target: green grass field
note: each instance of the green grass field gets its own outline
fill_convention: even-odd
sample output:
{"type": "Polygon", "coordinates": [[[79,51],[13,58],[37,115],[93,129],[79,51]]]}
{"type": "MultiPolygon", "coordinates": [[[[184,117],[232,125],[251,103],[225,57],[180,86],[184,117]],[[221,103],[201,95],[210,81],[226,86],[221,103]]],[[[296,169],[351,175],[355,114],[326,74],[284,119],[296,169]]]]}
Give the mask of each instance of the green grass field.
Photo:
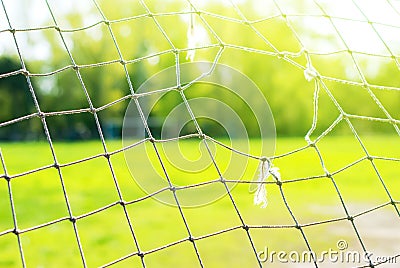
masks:
{"type": "MultiPolygon", "coordinates": [[[[10,180],[19,229],[23,230],[61,218],[69,217],[57,170],[53,167],[10,180]]],[[[137,251],[121,205],[116,205],[98,213],[76,220],[79,236],[88,266],[97,267],[137,251]]],[[[62,173],[73,215],[77,217],[118,201],[118,196],[106,158],[98,158],[61,168],[62,173]]],[[[23,233],[21,239],[27,267],[81,267],[81,262],[71,221],[65,220],[54,224],[23,233]]],[[[127,209],[137,240],[142,251],[147,251],[189,237],[178,209],[150,198],[128,205],[127,209]]],[[[283,184],[283,191],[289,205],[300,224],[304,224],[345,217],[345,213],[331,180],[325,177],[320,179],[304,180],[283,184]]],[[[369,160],[363,161],[333,176],[351,216],[390,201],[389,197],[369,160]]],[[[244,230],[238,229],[195,241],[205,267],[256,267],[257,263],[244,230]]],[[[267,184],[269,206],[265,210],[253,205],[253,196],[249,191],[249,184],[238,184],[232,191],[232,195],[242,217],[247,225],[294,225],[293,221],[284,204],[278,186],[274,184],[267,184]]],[[[242,225],[229,198],[225,196],[214,202],[197,208],[184,208],[183,212],[193,236],[197,237],[242,225]]],[[[396,253],[399,237],[389,240],[374,235],[378,229],[390,233],[399,228],[399,219],[393,207],[389,205],[355,218],[355,224],[368,250],[390,254],[396,253]]],[[[47,142],[5,143],[0,144],[8,174],[13,175],[54,163],[47,142]]],[[[351,249],[362,251],[350,221],[343,220],[329,223],[312,225],[303,228],[313,250],[320,251],[336,247],[336,240],[345,239],[351,249]]],[[[324,138],[317,144],[328,170],[332,173],[365,156],[356,139],[350,136],[324,138]]],[[[272,250],[305,250],[306,246],[300,232],[295,228],[260,228],[250,230],[256,249],[261,251],[266,247],[272,250]]],[[[318,156],[312,147],[292,155],[276,159],[274,165],[279,167],[284,181],[324,174],[318,156]]],[[[146,267],[197,267],[198,263],[191,242],[184,242],[144,256],[146,267]]],[[[55,150],[59,163],[64,164],[104,152],[100,142],[92,141],[81,143],[54,143],[55,150]]],[[[132,177],[127,167],[123,152],[110,157],[124,200],[129,201],[146,196],[132,177]]],[[[398,137],[384,136],[362,138],[370,155],[396,158],[400,158],[400,141],[398,137]]],[[[400,162],[375,159],[374,163],[393,199],[400,200],[399,180],[400,162]]],[[[168,162],[163,152],[162,156],[171,180],[180,185],[193,183],[189,178],[194,178],[196,182],[215,179],[216,172],[212,166],[207,166],[202,172],[190,174],[168,162]]],[[[12,232],[0,236],[0,267],[20,267],[21,263],[16,236],[12,232]]],[[[14,229],[6,179],[0,179],[0,233],[14,229]]],[[[302,138],[282,138],[277,141],[276,155],[307,145],[302,138]]],[[[227,179],[241,179],[252,180],[258,162],[250,159],[243,175],[241,170],[230,172],[227,179]]],[[[145,176],[149,173],[145,155],[132,153],[132,160],[135,165],[134,176],[145,176]]],[[[200,154],[198,141],[180,141],[182,153],[193,159],[205,156],[200,154]]],[[[215,150],[217,162],[223,171],[228,165],[230,151],[216,146],[215,150]]],[[[114,266],[121,267],[141,267],[140,257],[134,256],[114,266]]],[[[147,146],[149,159],[161,172],[149,143],[131,150],[147,146]]],[[[121,141],[108,141],[107,145],[109,152],[121,148],[121,141]]],[[[256,149],[259,141],[253,140],[250,145],[256,149]]],[[[246,157],[238,157],[233,161],[247,161],[246,157]]],[[[202,198],[191,192],[193,199],[202,198]]],[[[276,263],[274,267],[284,266],[276,263]]]]}

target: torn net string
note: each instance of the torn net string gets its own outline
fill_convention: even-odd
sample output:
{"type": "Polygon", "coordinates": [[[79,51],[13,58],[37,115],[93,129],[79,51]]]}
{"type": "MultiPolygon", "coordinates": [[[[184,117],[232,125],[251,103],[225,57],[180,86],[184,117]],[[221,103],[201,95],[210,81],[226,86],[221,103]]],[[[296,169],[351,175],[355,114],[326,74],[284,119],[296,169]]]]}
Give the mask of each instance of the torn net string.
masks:
{"type": "MultiPolygon", "coordinates": [[[[400,159],[370,155],[350,119],[370,120],[391,124],[399,136],[399,120],[392,117],[371,89],[400,91],[400,88],[368,84],[354,55],[356,52],[350,49],[333,21],[336,17],[328,14],[318,2],[314,1],[324,16],[327,17],[346,49],[344,51],[349,53],[362,81],[358,82],[339,79],[322,75],[313,67],[310,57],[319,53],[308,51],[300,36],[295,30],[290,19],[291,16],[285,13],[277,0],[273,2],[280,13],[270,18],[263,18],[267,20],[276,17],[283,19],[301,46],[301,50],[297,52],[280,51],[261,33],[253,26],[262,19],[250,22],[234,2],[229,1],[240,19],[227,17],[197,8],[195,4],[188,0],[189,11],[156,14],[151,11],[144,0],[140,2],[147,13],[117,20],[108,20],[96,1],[92,1],[103,19],[86,27],[74,29],[61,29],[58,25],[51,4],[46,0],[46,4],[53,20],[53,26],[24,29],[14,28],[5,3],[1,1],[3,10],[8,22],[7,28],[3,28],[0,32],[11,32],[21,65],[21,70],[0,74],[0,78],[15,76],[20,74],[24,75],[36,109],[35,113],[0,123],[0,128],[36,117],[40,118],[47,141],[51,150],[54,164],[37,168],[20,174],[8,174],[6,164],[7,156],[0,153],[0,158],[4,172],[0,177],[6,179],[14,227],[0,233],[0,237],[12,233],[16,235],[22,266],[26,266],[23,245],[20,238],[22,234],[68,220],[73,226],[76,244],[79,249],[83,267],[87,266],[85,256],[76,222],[116,206],[122,206],[136,251],[104,265],[109,266],[135,256],[139,256],[143,267],[146,267],[145,256],[182,243],[191,243],[200,266],[204,266],[201,255],[196,244],[200,240],[239,229],[245,231],[256,260],[261,267],[250,231],[251,229],[266,228],[294,228],[299,230],[308,249],[312,251],[309,241],[303,230],[304,227],[339,221],[349,221],[365,254],[368,251],[354,222],[355,218],[388,206],[393,206],[399,217],[398,201],[393,199],[374,162],[375,160],[400,161],[400,159]],[[176,60],[177,78],[177,87],[180,87],[179,66],[181,53],[186,54],[187,59],[194,59],[196,50],[207,48],[219,48],[213,64],[217,64],[221,56],[227,48],[268,55],[283,60],[304,71],[304,78],[315,85],[314,99],[313,122],[305,137],[308,145],[280,155],[265,157],[244,153],[219,142],[203,133],[192,112],[183,90],[179,92],[195,124],[198,133],[164,140],[154,139],[145,119],[141,117],[149,137],[129,146],[113,151],[108,151],[97,113],[127,99],[134,99],[139,111],[142,111],[137,99],[153,93],[139,94],[135,92],[126,66],[152,57],[167,54],[173,54],[176,60]],[[14,204],[11,181],[15,178],[22,177],[43,170],[53,168],[57,170],[69,216],[25,229],[19,229],[14,204]],[[186,239],[179,240],[148,251],[141,251],[126,206],[141,202],[162,192],[172,191],[188,235],[186,239]],[[193,235],[175,192],[176,190],[198,187],[206,183],[223,183],[236,214],[240,220],[241,225],[196,237],[193,235]],[[119,200],[101,208],[79,216],[73,214],[64,182],[61,168],[103,157],[107,159],[119,200]],[[169,181],[169,186],[139,199],[125,201],[122,194],[115,171],[110,159],[114,156],[146,142],[151,142],[160,164],[163,168],[165,178],[169,181]],[[187,186],[173,187],[155,144],[191,138],[192,137],[201,137],[221,179],[187,186]],[[103,148],[103,153],[68,163],[60,163],[57,159],[52,140],[46,121],[48,117],[59,115],[70,115],[80,113],[92,113],[103,148]],[[346,215],[344,217],[304,224],[300,224],[285,197],[283,184],[313,179],[328,178],[334,186],[346,215]],[[334,176],[365,160],[371,164],[388,196],[388,202],[360,213],[351,215],[335,182],[334,176]],[[263,206],[267,204],[265,184],[277,184],[284,203],[294,222],[292,225],[247,225],[226,184],[230,182],[253,184],[257,185],[254,202],[263,206]],[[26,67],[15,33],[42,30],[46,29],[57,31],[62,41],[64,50],[68,53],[70,62],[59,69],[46,73],[30,73],[26,67]],[[72,69],[77,76],[90,108],[73,110],[49,112],[42,112],[30,78],[51,76],[72,69]],[[170,49],[133,59],[124,59],[111,26],[115,23],[123,21],[133,21],[143,17],[150,17],[170,45],[170,49]],[[87,30],[100,24],[105,24],[120,57],[113,60],[84,65],[77,65],[62,34],[87,30]],[[81,76],[80,69],[104,66],[116,63],[122,64],[131,93],[101,107],[94,107],[81,76]],[[317,143],[330,133],[336,125],[343,121],[347,124],[366,154],[356,161],[336,171],[328,170],[317,143]],[[220,169],[210,150],[206,141],[210,141],[234,152],[260,161],[260,174],[258,181],[246,180],[231,180],[222,177],[220,169]],[[384,114],[385,118],[372,117],[346,113],[332,94],[326,82],[332,81],[361,87],[366,90],[384,114]],[[277,168],[272,166],[273,160],[296,154],[309,148],[313,148],[318,156],[325,174],[309,177],[286,180],[282,179],[277,168]],[[242,23],[247,26],[263,40],[267,48],[272,48],[273,52],[261,50],[224,42],[207,22],[203,14],[223,20],[242,23]],[[168,15],[190,15],[190,23],[188,31],[188,48],[177,49],[157,19],[168,15]],[[325,91],[338,110],[339,116],[325,131],[313,140],[311,138],[318,121],[318,99],[320,91],[325,91]],[[201,21],[218,42],[214,44],[192,48],[191,38],[193,38],[194,18],[201,21]],[[292,59],[305,56],[308,63],[304,67],[292,59]]],[[[375,26],[380,24],[369,20],[355,1],[352,1],[366,19],[358,22],[367,22],[377,34],[391,56],[373,55],[392,59],[400,70],[399,60],[381,36],[375,26]]],[[[373,263],[370,259],[369,267],[377,266],[381,263],[373,263]]],[[[173,87],[164,91],[171,91],[177,89],[173,87]]],[[[318,265],[313,255],[314,266],[318,265]]]]}

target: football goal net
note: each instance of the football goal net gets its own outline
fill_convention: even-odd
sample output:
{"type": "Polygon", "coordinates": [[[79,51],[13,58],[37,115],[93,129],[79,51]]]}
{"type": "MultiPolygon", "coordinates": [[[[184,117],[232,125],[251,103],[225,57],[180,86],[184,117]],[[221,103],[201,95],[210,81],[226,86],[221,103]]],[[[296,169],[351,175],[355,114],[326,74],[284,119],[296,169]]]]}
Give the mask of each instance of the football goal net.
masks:
{"type": "Polygon", "coordinates": [[[400,107],[400,2],[396,0],[367,1],[355,0],[220,0],[124,0],[24,1],[0,0],[0,267],[343,267],[397,267],[400,262],[400,107]]]}

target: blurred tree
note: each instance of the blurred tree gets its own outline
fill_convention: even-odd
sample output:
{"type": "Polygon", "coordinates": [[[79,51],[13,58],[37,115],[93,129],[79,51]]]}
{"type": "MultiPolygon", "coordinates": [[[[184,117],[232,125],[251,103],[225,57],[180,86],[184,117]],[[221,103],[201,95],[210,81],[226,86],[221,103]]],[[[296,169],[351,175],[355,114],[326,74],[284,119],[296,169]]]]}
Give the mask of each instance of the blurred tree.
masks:
{"type": "MultiPolygon", "coordinates": [[[[19,74],[0,79],[0,122],[4,122],[24,116],[28,115],[35,112],[34,106],[31,94],[30,93],[25,75],[19,74]]],[[[17,124],[12,124],[6,127],[0,129],[0,139],[13,140],[25,139],[29,134],[29,123],[25,122],[17,124]]],[[[19,61],[9,57],[2,57],[0,60],[0,73],[3,74],[21,69],[19,61]]]]}
{"type": "MultiPolygon", "coordinates": [[[[154,74],[175,64],[176,60],[172,48],[185,49],[190,45],[187,34],[191,18],[197,33],[196,45],[218,45],[219,40],[236,47],[226,46],[218,62],[237,69],[251,78],[263,92],[271,107],[279,136],[304,135],[311,126],[313,103],[314,82],[309,82],[305,79],[303,70],[279,57],[267,55],[271,52],[284,51],[297,54],[303,47],[283,17],[273,17],[250,24],[240,22],[240,17],[234,9],[224,4],[210,1],[199,4],[206,13],[192,15],[177,13],[191,9],[186,1],[146,1],[147,7],[153,14],[174,12],[174,15],[146,16],[146,9],[137,1],[98,1],[103,14],[93,5],[89,15],[80,13],[75,10],[64,11],[62,22],[73,30],[62,33],[69,52],[77,65],[94,65],[79,70],[80,77],[72,68],[47,77],[33,78],[42,111],[56,111],[89,108],[86,92],[95,108],[114,102],[130,93],[127,77],[132,83],[133,90],[137,91],[140,85],[154,74]],[[112,22],[109,29],[107,24],[100,23],[86,29],[88,20],[97,22],[103,20],[103,16],[112,22]],[[127,76],[123,65],[119,63],[120,55],[127,61],[131,61],[126,66],[127,76]],[[221,21],[221,17],[232,18],[221,21]]],[[[332,94],[347,113],[384,117],[380,108],[373,100],[368,92],[361,88],[339,83],[327,82],[332,94]],[[355,105],[352,95],[365,105],[355,105]]],[[[97,138],[98,134],[93,116],[88,112],[73,115],[50,117],[48,121],[54,138],[64,139],[97,138]]],[[[32,106],[24,82],[14,85],[19,78],[15,77],[0,80],[1,91],[0,101],[5,108],[0,111],[1,119],[6,120],[28,114],[32,106]],[[10,99],[17,103],[25,103],[20,109],[6,101],[10,99]],[[20,88],[14,91],[9,88],[20,88]]],[[[43,60],[33,60],[28,63],[41,73],[57,70],[73,63],[57,31],[50,29],[43,31],[43,37],[51,47],[50,58],[43,60]]],[[[347,55],[311,55],[312,63],[320,74],[343,79],[358,80],[347,55]]],[[[105,133],[111,136],[119,136],[123,116],[129,100],[114,103],[98,113],[105,133]]],[[[391,82],[398,72],[391,61],[381,63],[367,78],[375,84],[387,84],[399,87],[391,82]]],[[[330,108],[320,109],[318,127],[322,130],[327,128],[339,114],[328,95],[321,89],[320,106],[330,108]]],[[[178,94],[168,94],[157,105],[150,115],[163,118],[181,101],[178,94]]],[[[237,98],[228,95],[227,91],[215,90],[211,94],[218,99],[228,101],[242,113],[245,120],[248,107],[237,98]]],[[[397,114],[398,93],[387,94],[373,91],[393,116],[397,114]]],[[[242,2],[239,7],[250,21],[268,16],[257,6],[242,2]]],[[[194,61],[214,61],[220,47],[210,47],[196,50],[194,61]]],[[[321,36],[309,29],[308,36],[300,36],[309,40],[323,39],[324,43],[337,42],[329,34],[321,36]]],[[[250,135],[258,135],[255,131],[257,122],[247,119],[246,123],[250,135]]],[[[20,68],[3,60],[1,73],[20,68]]],[[[303,66],[307,64],[305,54],[298,56],[289,59],[303,66]]],[[[206,92],[192,90],[187,93],[188,98],[203,96],[206,92]]],[[[214,134],[211,121],[204,120],[204,127],[213,134],[219,135],[219,129],[214,134]]],[[[181,63],[187,62],[185,50],[178,55],[181,63]]],[[[298,2],[296,10],[308,9],[298,2]]],[[[369,61],[359,62],[363,66],[369,66],[369,61]]],[[[387,131],[378,126],[372,130],[387,131]]],[[[297,31],[306,26],[298,24],[297,31]]],[[[175,82],[176,77],[171,77],[171,83],[175,82]]],[[[147,96],[140,100],[146,102],[147,96]]]]}

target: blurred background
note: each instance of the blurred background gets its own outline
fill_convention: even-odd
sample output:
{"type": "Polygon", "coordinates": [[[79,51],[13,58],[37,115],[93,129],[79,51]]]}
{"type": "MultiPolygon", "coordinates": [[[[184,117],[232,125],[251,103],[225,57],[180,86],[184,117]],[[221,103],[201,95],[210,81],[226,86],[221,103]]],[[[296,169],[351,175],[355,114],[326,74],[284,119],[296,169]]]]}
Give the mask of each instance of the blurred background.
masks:
{"type": "MultiPolygon", "coordinates": [[[[399,77],[400,33],[400,2],[389,0],[317,0],[234,0],[230,1],[194,0],[118,0],[112,1],[0,0],[0,267],[77,267],[82,266],[96,267],[113,262],[122,267],[189,267],[199,264],[198,252],[205,267],[256,267],[260,265],[255,253],[265,249],[303,252],[311,249],[318,253],[337,248],[337,241],[346,241],[349,249],[363,254],[367,250],[378,256],[399,256],[399,158],[400,81],[399,77]],[[121,144],[123,118],[133,92],[140,92],[142,83],[165,68],[192,61],[204,61],[225,64],[240,71],[254,81],[268,102],[275,121],[277,137],[273,164],[280,169],[282,181],[280,186],[270,177],[266,186],[269,205],[264,209],[254,205],[254,196],[249,190],[249,182],[257,179],[262,145],[254,118],[242,99],[221,87],[192,87],[183,92],[188,99],[206,96],[221,100],[233,108],[245,125],[250,139],[244,140],[254,158],[238,153],[207,139],[213,151],[209,156],[198,136],[155,144],[142,140],[131,148],[121,144]],[[209,183],[229,193],[206,206],[178,208],[160,203],[154,198],[164,194],[175,200],[169,187],[147,192],[137,183],[138,178],[151,182],[158,176],[165,181],[166,169],[174,185],[185,186],[176,193],[189,192],[189,199],[204,198],[201,183],[209,183]],[[230,189],[223,186],[211,158],[216,161],[230,189]],[[303,138],[312,126],[314,116],[316,121],[311,144],[303,138]],[[188,230],[196,238],[197,252],[188,238],[188,230]],[[319,84],[318,109],[314,109],[314,95],[319,84]],[[178,145],[179,154],[164,144],[178,145]],[[127,157],[136,169],[127,168],[127,157]],[[46,115],[43,120],[39,116],[37,107],[46,115]],[[44,133],[44,120],[50,133],[44,133]],[[206,164],[198,169],[197,161],[206,164]]],[[[151,110],[148,123],[155,137],[159,138],[162,125],[170,112],[183,101],[176,90],[164,95],[151,110]]],[[[226,129],[215,121],[199,119],[202,131],[230,147],[226,129]]],[[[310,263],[274,263],[274,267],[315,267],[310,263]]],[[[187,124],[178,135],[197,133],[194,124],[187,124]]],[[[210,114],[219,114],[218,106],[203,107],[210,114]]],[[[139,102],[145,105],[155,94],[139,97],[139,102]]],[[[336,267],[340,264],[325,260],[322,267],[336,267]]],[[[177,78],[175,74],[168,78],[173,85],[177,78]]],[[[364,259],[360,265],[370,265],[364,259]]]]}
{"type": "MultiPolygon", "coordinates": [[[[337,80],[358,82],[361,86],[364,79],[372,85],[400,87],[400,80],[392,78],[398,75],[398,60],[394,57],[400,52],[400,17],[394,3],[388,2],[378,4],[373,1],[363,1],[358,4],[361,9],[346,1],[319,1],[318,5],[312,1],[283,1],[278,8],[272,1],[235,1],[236,7],[248,21],[246,22],[229,1],[192,1],[193,7],[186,1],[146,1],[149,12],[156,14],[157,23],[149,16],[145,7],[137,1],[98,1],[98,7],[91,1],[71,1],[63,2],[49,1],[50,13],[45,1],[3,1],[13,28],[17,30],[15,37],[27,70],[32,74],[31,83],[42,112],[84,109],[90,108],[82,86],[84,84],[95,109],[131,94],[114,40],[118,46],[124,60],[130,62],[126,64],[134,91],[147,79],[161,70],[175,64],[174,48],[182,50],[179,57],[181,63],[189,61],[217,61],[237,69],[251,78],[262,91],[270,105],[275,119],[278,136],[304,136],[311,124],[313,112],[312,98],[315,84],[304,79],[303,70],[295,65],[307,67],[307,56],[319,74],[331,78],[326,83],[339,104],[346,113],[374,117],[385,117],[381,109],[366,91],[353,84],[341,83],[337,80]],[[71,58],[81,69],[82,85],[73,69],[71,58]],[[286,53],[292,62],[283,60],[278,56],[278,52],[286,53]],[[62,33],[63,40],[55,28],[52,14],[62,33]],[[113,35],[109,33],[105,20],[109,20],[113,35]],[[221,43],[226,44],[222,54],[218,55],[221,43]],[[372,21],[379,35],[369,26],[372,21]],[[193,12],[201,10],[201,16],[193,12]]],[[[24,74],[20,74],[0,79],[0,123],[35,113],[35,107],[24,74]]],[[[97,139],[98,133],[92,116],[86,112],[66,116],[50,116],[48,121],[53,139],[64,140],[97,139]]],[[[0,73],[4,74],[22,69],[5,13],[0,10],[0,73]]],[[[40,120],[33,119],[1,127],[0,140],[40,140],[44,138],[40,120]]],[[[98,113],[106,137],[115,139],[121,136],[122,119],[129,100],[125,99],[98,113]]],[[[390,114],[395,118],[399,117],[398,103],[400,99],[398,91],[377,89],[372,87],[373,92],[390,114]]],[[[327,96],[320,96],[319,129],[326,129],[339,114],[327,96]]],[[[155,129],[160,127],[160,122],[179,101],[167,94],[168,101],[161,102],[151,113],[150,126],[155,129]]],[[[365,133],[369,131],[385,133],[392,132],[394,128],[387,124],[370,124],[364,120],[355,124],[365,133]]],[[[204,127],[209,135],[214,137],[225,135],[211,122],[204,122],[204,127]]],[[[240,100],[231,97],[230,103],[240,109],[240,100]]],[[[254,136],[252,122],[247,122],[250,136],[254,136]]],[[[336,134],[348,132],[347,128],[339,128],[336,134]]],[[[217,94],[228,94],[221,91],[217,94]]]]}

